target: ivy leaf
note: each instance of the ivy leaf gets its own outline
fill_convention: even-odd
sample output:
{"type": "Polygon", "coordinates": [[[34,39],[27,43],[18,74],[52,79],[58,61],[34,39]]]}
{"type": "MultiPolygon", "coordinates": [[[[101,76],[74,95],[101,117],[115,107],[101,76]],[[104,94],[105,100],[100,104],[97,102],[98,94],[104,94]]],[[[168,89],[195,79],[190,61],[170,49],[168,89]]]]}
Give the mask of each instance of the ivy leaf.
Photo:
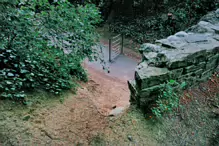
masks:
{"type": "Polygon", "coordinates": [[[175,80],[170,80],[170,83],[173,84],[175,83],[175,80]]]}
{"type": "Polygon", "coordinates": [[[9,77],[14,77],[14,74],[9,72],[7,75],[9,77]]]}
{"type": "Polygon", "coordinates": [[[12,85],[13,83],[9,81],[6,81],[7,86],[8,85],[12,85]]]}
{"type": "Polygon", "coordinates": [[[5,64],[6,63],[8,62],[8,59],[5,59],[3,60],[5,64]]]}
{"type": "Polygon", "coordinates": [[[27,70],[21,70],[20,73],[23,74],[30,72],[27,70]]]}
{"type": "Polygon", "coordinates": [[[13,51],[11,50],[6,50],[7,53],[11,53],[13,51]]]}
{"type": "Polygon", "coordinates": [[[18,66],[18,64],[14,64],[14,67],[17,68],[18,66]]]}

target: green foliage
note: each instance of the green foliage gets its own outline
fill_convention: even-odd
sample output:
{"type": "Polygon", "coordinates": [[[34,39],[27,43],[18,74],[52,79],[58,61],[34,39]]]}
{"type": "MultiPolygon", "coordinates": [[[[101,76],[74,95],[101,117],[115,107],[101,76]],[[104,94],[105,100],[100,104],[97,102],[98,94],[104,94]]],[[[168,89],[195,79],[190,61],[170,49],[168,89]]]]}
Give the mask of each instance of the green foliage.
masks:
{"type": "Polygon", "coordinates": [[[95,6],[90,4],[76,7],[67,1],[59,1],[56,3],[51,4],[46,0],[21,0],[17,1],[13,0],[0,0],[0,28],[1,32],[0,37],[0,97],[23,101],[25,97],[25,90],[42,89],[57,94],[62,93],[60,92],[71,88],[76,89],[78,80],[87,81],[87,74],[81,65],[84,59],[88,57],[90,59],[98,55],[92,47],[98,39],[98,35],[96,34],[94,25],[100,22],[100,18],[99,13],[95,6]]]}
{"type": "Polygon", "coordinates": [[[165,86],[161,94],[156,101],[156,107],[154,107],[152,108],[152,112],[156,117],[160,118],[166,113],[174,112],[172,111],[178,107],[179,107],[179,96],[178,92],[179,92],[186,87],[186,83],[184,82],[180,84],[178,83],[174,80],[170,80],[165,86]]]}
{"type": "MultiPolygon", "coordinates": [[[[184,30],[190,26],[195,24],[200,18],[208,12],[216,8],[218,2],[215,0],[210,1],[208,0],[188,0],[184,1],[174,0],[176,1],[170,0],[162,1],[158,1],[162,3],[158,6],[156,6],[156,2],[153,7],[159,8],[159,11],[152,10],[146,8],[142,10],[143,5],[141,1],[135,1],[136,6],[135,11],[139,11],[141,13],[135,14],[135,18],[129,18],[122,16],[117,16],[114,21],[111,25],[111,29],[113,32],[125,34],[128,37],[139,43],[149,42],[153,42],[157,39],[163,38],[173,34],[181,30],[184,30]],[[173,13],[173,22],[169,22],[167,15],[167,13],[173,13]]],[[[147,6],[147,4],[144,5],[147,6]]]]}

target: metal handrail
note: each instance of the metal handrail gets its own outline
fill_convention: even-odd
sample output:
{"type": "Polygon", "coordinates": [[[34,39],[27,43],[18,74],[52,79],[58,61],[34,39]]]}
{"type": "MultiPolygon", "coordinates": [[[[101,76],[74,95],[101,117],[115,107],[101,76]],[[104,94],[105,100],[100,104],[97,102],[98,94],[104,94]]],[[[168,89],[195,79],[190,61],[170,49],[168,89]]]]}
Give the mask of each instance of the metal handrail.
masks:
{"type": "Polygon", "coordinates": [[[115,39],[119,37],[120,36],[122,35],[120,34],[111,38],[114,39],[115,39]]]}
{"type": "Polygon", "coordinates": [[[112,48],[114,48],[122,44],[120,43],[122,42],[118,42],[117,44],[112,45],[112,48]]]}

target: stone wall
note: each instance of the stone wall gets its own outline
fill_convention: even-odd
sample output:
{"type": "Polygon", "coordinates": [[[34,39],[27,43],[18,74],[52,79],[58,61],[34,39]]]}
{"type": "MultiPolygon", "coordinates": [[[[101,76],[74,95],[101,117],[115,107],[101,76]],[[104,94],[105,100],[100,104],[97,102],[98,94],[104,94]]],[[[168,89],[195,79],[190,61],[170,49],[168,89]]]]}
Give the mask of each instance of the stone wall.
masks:
{"type": "Polygon", "coordinates": [[[185,81],[189,86],[197,85],[201,82],[205,81],[210,77],[217,67],[219,63],[219,9],[215,12],[209,13],[208,15],[204,16],[198,24],[188,29],[188,30],[179,32],[165,39],[159,40],[156,41],[156,44],[143,44],[139,50],[142,55],[142,61],[136,68],[135,75],[135,79],[128,81],[129,88],[131,93],[131,102],[137,102],[138,105],[143,106],[149,106],[150,103],[156,100],[160,90],[163,88],[165,83],[171,79],[176,81],[181,82],[185,81]]]}

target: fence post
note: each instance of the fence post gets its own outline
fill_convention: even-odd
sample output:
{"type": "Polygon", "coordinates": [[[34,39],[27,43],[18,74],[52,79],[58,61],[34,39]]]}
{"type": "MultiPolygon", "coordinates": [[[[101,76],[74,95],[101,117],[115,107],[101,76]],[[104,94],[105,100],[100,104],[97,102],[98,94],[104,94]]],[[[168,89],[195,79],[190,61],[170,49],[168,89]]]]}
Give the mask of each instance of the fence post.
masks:
{"type": "Polygon", "coordinates": [[[111,59],[111,51],[112,50],[111,46],[112,48],[111,43],[111,38],[109,38],[109,62],[113,61],[111,59]]]}
{"type": "Polygon", "coordinates": [[[124,38],[124,35],[122,33],[122,37],[121,48],[121,54],[125,53],[123,51],[124,38]]]}

